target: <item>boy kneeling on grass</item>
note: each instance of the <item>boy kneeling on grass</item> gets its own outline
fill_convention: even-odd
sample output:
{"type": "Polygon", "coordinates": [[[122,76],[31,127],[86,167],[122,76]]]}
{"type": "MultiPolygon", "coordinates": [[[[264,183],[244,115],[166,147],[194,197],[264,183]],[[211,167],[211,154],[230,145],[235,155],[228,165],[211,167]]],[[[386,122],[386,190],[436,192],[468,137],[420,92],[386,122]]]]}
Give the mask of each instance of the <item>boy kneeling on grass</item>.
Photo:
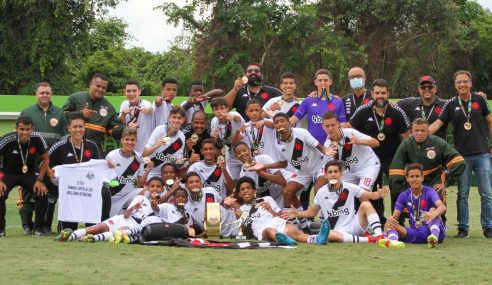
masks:
{"type": "Polygon", "coordinates": [[[406,243],[428,243],[428,248],[434,248],[436,245],[444,240],[446,232],[446,225],[442,222],[441,215],[446,212],[446,207],[439,197],[436,191],[431,187],[425,186],[422,184],[424,180],[423,169],[422,165],[418,163],[412,163],[406,167],[405,175],[410,188],[400,194],[397,200],[393,214],[387,221],[385,225],[386,238],[379,240],[378,245],[383,248],[392,247],[404,247],[406,243]],[[409,221],[410,227],[401,226],[398,221],[401,213],[406,210],[409,212],[409,221]]]}

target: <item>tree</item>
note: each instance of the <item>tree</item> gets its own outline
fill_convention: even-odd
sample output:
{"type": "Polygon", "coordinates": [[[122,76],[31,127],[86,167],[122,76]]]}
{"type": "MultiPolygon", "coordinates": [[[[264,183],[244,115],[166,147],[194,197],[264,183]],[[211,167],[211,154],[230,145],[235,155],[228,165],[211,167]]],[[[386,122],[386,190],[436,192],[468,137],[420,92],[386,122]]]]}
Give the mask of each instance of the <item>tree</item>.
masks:
{"type": "MultiPolygon", "coordinates": [[[[92,24],[97,16],[105,14],[107,7],[115,7],[118,0],[94,0],[88,1],[66,0],[33,0],[13,1],[1,0],[0,5],[0,60],[1,64],[0,73],[0,93],[6,94],[33,93],[35,84],[40,81],[61,82],[70,81],[66,62],[67,58],[77,58],[86,51],[88,34],[92,24]]],[[[64,92],[67,86],[53,84],[59,92],[64,92]]]]}

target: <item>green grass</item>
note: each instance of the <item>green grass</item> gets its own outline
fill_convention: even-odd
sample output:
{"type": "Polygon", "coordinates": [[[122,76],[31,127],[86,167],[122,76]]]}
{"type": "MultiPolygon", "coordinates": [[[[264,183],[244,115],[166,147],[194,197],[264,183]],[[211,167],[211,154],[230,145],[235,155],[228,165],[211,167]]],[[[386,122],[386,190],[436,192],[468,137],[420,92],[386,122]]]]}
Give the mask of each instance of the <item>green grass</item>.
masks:
{"type": "MultiPolygon", "coordinates": [[[[457,232],[454,227],[448,230],[449,237],[435,249],[428,249],[426,245],[408,245],[403,249],[382,249],[373,244],[329,244],[323,247],[304,245],[292,250],[276,249],[246,250],[200,249],[141,246],[137,245],[117,245],[106,243],[89,244],[76,242],[66,243],[56,243],[50,238],[23,237],[16,207],[17,191],[12,192],[7,207],[7,238],[1,238],[0,284],[24,284],[28,283],[51,284],[90,284],[94,283],[151,284],[163,283],[172,284],[366,284],[418,284],[422,283],[449,284],[489,284],[492,255],[492,241],[482,237],[479,221],[479,201],[477,189],[473,188],[471,192],[470,206],[471,236],[467,239],[455,239],[451,237],[457,232]]],[[[449,201],[448,220],[452,226],[456,215],[455,205],[456,188],[449,188],[449,201]]]]}

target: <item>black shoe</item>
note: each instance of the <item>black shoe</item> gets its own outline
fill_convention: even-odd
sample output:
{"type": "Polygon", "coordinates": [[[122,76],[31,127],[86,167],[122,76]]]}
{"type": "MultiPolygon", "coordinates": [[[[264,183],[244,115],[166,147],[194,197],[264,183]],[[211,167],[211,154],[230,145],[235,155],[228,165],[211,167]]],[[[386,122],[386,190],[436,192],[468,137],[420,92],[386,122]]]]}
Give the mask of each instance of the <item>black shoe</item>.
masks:
{"type": "Polygon", "coordinates": [[[458,229],[458,232],[456,236],[455,234],[455,238],[467,238],[469,237],[468,232],[467,230],[462,229],[458,229]]]}
{"type": "Polygon", "coordinates": [[[38,237],[42,237],[47,236],[46,231],[45,233],[44,229],[40,228],[36,229],[35,229],[32,234],[33,236],[38,237]]]}
{"type": "Polygon", "coordinates": [[[32,235],[33,233],[33,231],[31,227],[29,226],[24,226],[23,229],[24,235],[32,235]]]}
{"type": "Polygon", "coordinates": [[[50,229],[52,228],[46,227],[43,228],[43,229],[46,235],[54,235],[54,232],[50,229]]]}
{"type": "Polygon", "coordinates": [[[484,229],[483,234],[485,238],[492,238],[492,228],[487,228],[489,229],[484,229]]]}
{"type": "Polygon", "coordinates": [[[6,234],[5,230],[0,230],[0,237],[5,237],[6,235],[6,234]]]}

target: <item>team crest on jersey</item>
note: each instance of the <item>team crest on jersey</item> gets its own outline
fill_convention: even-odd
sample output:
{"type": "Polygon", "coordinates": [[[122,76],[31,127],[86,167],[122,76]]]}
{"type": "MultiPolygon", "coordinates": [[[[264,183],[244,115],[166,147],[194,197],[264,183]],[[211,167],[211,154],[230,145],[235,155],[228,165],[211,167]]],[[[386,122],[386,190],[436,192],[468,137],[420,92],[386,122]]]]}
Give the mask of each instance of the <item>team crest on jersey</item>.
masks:
{"type": "Polygon", "coordinates": [[[442,108],[438,106],[436,106],[434,110],[435,113],[437,114],[441,114],[442,112],[442,108]]]}
{"type": "Polygon", "coordinates": [[[137,162],[132,162],[130,166],[133,171],[137,170],[139,166],[137,162]]]}
{"type": "Polygon", "coordinates": [[[29,154],[32,155],[36,152],[36,148],[34,147],[30,147],[29,150],[29,154]]]}
{"type": "Polygon", "coordinates": [[[298,138],[296,138],[294,142],[294,146],[291,159],[290,162],[295,168],[300,169],[302,163],[306,163],[310,160],[307,156],[302,156],[303,152],[303,145],[304,145],[303,141],[298,138]]]}
{"type": "Polygon", "coordinates": [[[426,154],[427,158],[430,159],[434,159],[436,156],[436,151],[432,149],[429,149],[426,154]]]}
{"type": "Polygon", "coordinates": [[[56,118],[52,118],[50,121],[50,125],[53,127],[57,126],[58,124],[58,120],[56,118]]]}
{"type": "Polygon", "coordinates": [[[102,117],[106,117],[108,114],[108,113],[107,109],[103,106],[101,106],[101,108],[99,112],[99,113],[102,117]]]}
{"type": "Polygon", "coordinates": [[[476,102],[475,101],[472,105],[472,109],[477,110],[479,108],[479,104],[476,102]]]}
{"type": "Polygon", "coordinates": [[[95,176],[93,172],[88,172],[86,176],[87,179],[91,180],[95,178],[95,176]]]}
{"type": "Polygon", "coordinates": [[[391,118],[385,118],[384,123],[388,126],[393,124],[391,123],[393,123],[391,118]]]}
{"type": "Polygon", "coordinates": [[[87,158],[91,158],[91,152],[89,150],[85,150],[84,152],[84,156],[87,158]]]}

